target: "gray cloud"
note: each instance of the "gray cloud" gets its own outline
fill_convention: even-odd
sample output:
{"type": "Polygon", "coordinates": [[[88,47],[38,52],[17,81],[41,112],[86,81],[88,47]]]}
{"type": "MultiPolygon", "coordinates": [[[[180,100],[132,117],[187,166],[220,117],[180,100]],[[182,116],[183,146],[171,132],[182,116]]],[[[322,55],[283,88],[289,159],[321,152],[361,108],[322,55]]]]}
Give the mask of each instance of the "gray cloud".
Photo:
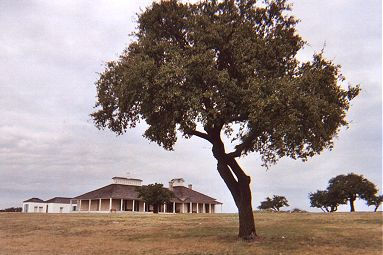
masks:
{"type": "MultiPolygon", "coordinates": [[[[0,1],[0,71],[0,208],[20,205],[22,200],[35,196],[45,199],[55,196],[75,196],[109,183],[111,177],[129,172],[134,176],[144,179],[145,183],[160,182],[166,184],[173,177],[183,177],[198,190],[217,198],[224,203],[224,211],[233,212],[235,207],[229,192],[215,170],[216,164],[208,144],[195,138],[188,140],[180,139],[174,152],[168,152],[142,138],[144,124],[122,136],[117,137],[109,131],[98,131],[88,117],[94,106],[96,93],[94,83],[105,62],[116,58],[131,39],[129,35],[135,28],[135,15],[152,1],[7,1],[0,1]]],[[[333,151],[324,153],[305,162],[283,159],[269,170],[262,168],[258,155],[254,154],[240,160],[241,164],[252,177],[254,207],[267,196],[275,194],[286,195],[291,206],[309,210],[308,192],[326,188],[327,182],[333,176],[353,171],[364,175],[380,187],[382,186],[382,149],[381,30],[381,1],[294,1],[293,13],[302,20],[297,29],[309,44],[300,54],[302,60],[308,59],[314,52],[320,51],[326,41],[325,55],[342,66],[343,72],[351,84],[361,84],[363,91],[359,98],[354,101],[348,117],[351,123],[350,128],[342,130],[333,151]]],[[[366,210],[362,201],[357,208],[366,210]]]]}

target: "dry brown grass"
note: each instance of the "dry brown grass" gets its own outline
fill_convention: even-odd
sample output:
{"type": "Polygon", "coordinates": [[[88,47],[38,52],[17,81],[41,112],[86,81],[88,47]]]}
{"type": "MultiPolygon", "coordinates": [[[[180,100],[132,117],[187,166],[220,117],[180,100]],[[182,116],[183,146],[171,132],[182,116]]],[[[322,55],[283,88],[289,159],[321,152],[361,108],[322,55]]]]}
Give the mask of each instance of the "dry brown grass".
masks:
{"type": "Polygon", "coordinates": [[[238,223],[237,215],[232,214],[198,215],[194,214],[189,215],[115,214],[74,214],[66,215],[3,213],[0,217],[0,254],[152,254],[186,254],[190,255],[205,254],[346,254],[382,254],[382,213],[339,213],[329,214],[297,213],[293,214],[283,213],[256,213],[255,218],[260,239],[252,243],[240,241],[236,238],[238,223]]]}

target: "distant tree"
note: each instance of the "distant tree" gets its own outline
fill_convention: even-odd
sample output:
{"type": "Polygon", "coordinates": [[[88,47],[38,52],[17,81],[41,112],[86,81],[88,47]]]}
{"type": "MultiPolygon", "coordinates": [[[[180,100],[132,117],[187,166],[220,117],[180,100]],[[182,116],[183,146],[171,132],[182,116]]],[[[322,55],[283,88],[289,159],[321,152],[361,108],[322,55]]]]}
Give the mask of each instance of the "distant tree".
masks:
{"type": "Polygon", "coordinates": [[[258,205],[258,209],[263,210],[273,209],[272,208],[272,199],[268,197],[267,197],[265,201],[261,201],[261,203],[259,207],[258,205]]]}
{"type": "Polygon", "coordinates": [[[146,203],[153,206],[153,212],[157,214],[159,210],[159,206],[165,203],[169,203],[171,198],[173,197],[173,192],[163,187],[163,184],[162,184],[154,183],[156,184],[151,184],[144,186],[138,187],[137,190],[139,199],[140,197],[146,203]]]}
{"type": "Polygon", "coordinates": [[[193,3],[183,3],[183,1],[170,0],[154,3],[138,16],[138,28],[133,41],[117,60],[109,62],[96,83],[97,89],[96,111],[91,115],[98,128],[108,128],[121,135],[129,128],[134,128],[142,119],[147,125],[144,137],[171,151],[177,140],[177,130],[185,138],[198,137],[211,143],[213,156],[217,159],[217,171],[231,192],[239,214],[239,237],[248,240],[253,240],[256,235],[249,178],[238,162],[238,158],[253,152],[259,153],[265,166],[276,163],[279,158],[286,157],[305,160],[333,147],[333,141],[342,126],[347,126],[346,113],[350,106],[350,102],[359,92],[359,87],[344,88],[344,77],[340,71],[340,67],[324,57],[323,52],[314,54],[312,61],[300,62],[296,54],[306,45],[295,27],[299,20],[288,13],[292,6],[285,0],[258,1],[254,0],[204,0],[193,3]],[[223,134],[227,135],[233,143],[234,150],[228,152],[222,138],[223,134]]]}
{"type": "Polygon", "coordinates": [[[375,206],[374,212],[376,212],[378,208],[383,202],[383,195],[378,195],[380,196],[374,196],[368,199],[367,201],[367,205],[370,206],[375,206]]]}
{"type": "Polygon", "coordinates": [[[264,210],[271,209],[275,211],[279,211],[280,209],[281,208],[285,206],[289,206],[287,199],[283,196],[280,196],[274,195],[272,199],[268,197],[267,197],[265,201],[262,201],[260,206],[258,208],[262,210],[264,210]]]}
{"type": "Polygon", "coordinates": [[[310,193],[309,196],[310,202],[312,207],[320,208],[323,212],[335,212],[340,204],[344,204],[348,201],[339,197],[337,193],[333,192],[317,190],[318,191],[314,193],[310,193]]]}
{"type": "Polygon", "coordinates": [[[290,212],[293,213],[307,213],[307,211],[297,208],[292,209],[290,212]]]}
{"type": "Polygon", "coordinates": [[[378,190],[374,184],[361,175],[353,174],[355,173],[351,173],[347,175],[339,175],[331,179],[330,179],[328,188],[326,189],[330,192],[336,193],[338,197],[347,201],[350,203],[350,211],[353,212],[355,211],[354,203],[357,198],[362,199],[367,201],[373,199],[378,190]]]}
{"type": "Polygon", "coordinates": [[[8,208],[0,210],[0,212],[22,212],[22,208],[20,207],[10,207],[12,208],[8,208]]]}

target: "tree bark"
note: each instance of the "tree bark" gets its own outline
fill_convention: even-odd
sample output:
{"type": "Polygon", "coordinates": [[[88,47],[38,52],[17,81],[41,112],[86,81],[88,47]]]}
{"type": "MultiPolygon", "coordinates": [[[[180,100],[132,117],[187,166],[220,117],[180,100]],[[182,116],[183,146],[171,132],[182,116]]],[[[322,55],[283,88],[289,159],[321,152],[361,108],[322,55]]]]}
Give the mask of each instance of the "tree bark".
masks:
{"type": "Polygon", "coordinates": [[[254,240],[256,236],[256,234],[254,218],[252,207],[252,202],[250,186],[250,177],[248,177],[248,181],[243,183],[239,182],[240,198],[240,202],[238,207],[239,215],[239,232],[238,236],[243,239],[246,240],[254,240]]]}
{"type": "Polygon", "coordinates": [[[349,200],[350,204],[350,212],[354,212],[355,210],[354,203],[355,199],[350,198],[350,202],[349,200]]]}
{"type": "Polygon", "coordinates": [[[235,158],[226,154],[222,140],[220,138],[218,133],[212,140],[213,147],[212,149],[214,157],[218,160],[217,169],[220,175],[229,189],[232,195],[238,209],[239,221],[239,238],[246,240],[254,240],[256,236],[256,232],[252,207],[252,200],[250,186],[250,177],[246,175],[236,161],[235,158]],[[232,175],[234,174],[236,178],[232,175]]]}

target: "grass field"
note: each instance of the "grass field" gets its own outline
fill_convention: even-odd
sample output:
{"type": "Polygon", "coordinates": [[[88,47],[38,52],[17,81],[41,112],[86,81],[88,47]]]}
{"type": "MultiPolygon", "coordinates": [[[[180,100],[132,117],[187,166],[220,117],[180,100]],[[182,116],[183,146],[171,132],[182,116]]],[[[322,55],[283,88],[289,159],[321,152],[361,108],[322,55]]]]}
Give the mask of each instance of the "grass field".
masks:
{"type": "Polygon", "coordinates": [[[239,241],[237,237],[238,218],[236,214],[190,215],[117,214],[71,214],[63,215],[41,214],[0,213],[0,254],[132,254],[186,254],[190,255],[205,254],[337,254],[382,254],[382,213],[335,213],[331,214],[301,213],[255,213],[257,232],[260,237],[256,242],[250,243],[239,241]]]}

